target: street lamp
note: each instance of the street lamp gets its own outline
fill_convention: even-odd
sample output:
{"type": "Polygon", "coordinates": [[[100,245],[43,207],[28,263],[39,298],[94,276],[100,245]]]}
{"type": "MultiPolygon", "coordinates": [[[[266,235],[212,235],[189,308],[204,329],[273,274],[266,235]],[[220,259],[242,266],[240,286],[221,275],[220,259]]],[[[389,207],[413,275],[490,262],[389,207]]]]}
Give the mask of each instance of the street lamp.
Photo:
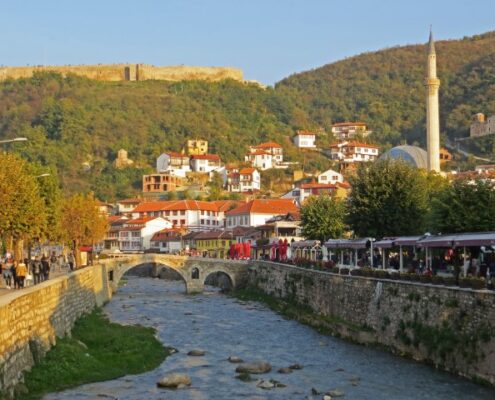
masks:
{"type": "Polygon", "coordinates": [[[28,141],[28,138],[22,137],[15,137],[17,138],[10,139],[0,140],[0,144],[3,144],[17,142],[23,142],[28,141]]]}

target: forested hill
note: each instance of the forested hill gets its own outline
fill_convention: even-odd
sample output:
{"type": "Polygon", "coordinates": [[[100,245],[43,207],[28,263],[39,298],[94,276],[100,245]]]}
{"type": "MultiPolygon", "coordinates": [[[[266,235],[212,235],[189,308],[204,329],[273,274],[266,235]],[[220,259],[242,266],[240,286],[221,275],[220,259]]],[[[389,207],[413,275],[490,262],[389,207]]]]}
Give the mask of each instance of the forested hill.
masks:
{"type": "MultiPolygon", "coordinates": [[[[381,143],[397,144],[402,140],[423,144],[425,128],[425,89],[423,85],[426,71],[426,45],[411,45],[362,54],[309,71],[293,75],[276,84],[276,90],[279,95],[293,99],[294,103],[305,112],[310,120],[325,127],[332,123],[347,120],[362,120],[368,122],[375,133],[374,138],[381,143]]],[[[459,40],[437,41],[436,46],[438,75],[441,80],[440,95],[442,133],[452,137],[467,136],[472,115],[478,112],[495,113],[495,31],[459,40]]]]}
{"type": "MultiPolygon", "coordinates": [[[[100,82],[74,76],[63,77],[54,73],[38,74],[29,79],[9,80],[0,83],[0,138],[27,136],[30,142],[12,144],[9,151],[19,151],[26,157],[56,169],[66,190],[94,190],[103,201],[131,195],[140,190],[142,173],[153,169],[157,155],[166,150],[180,150],[187,138],[204,138],[210,142],[212,152],[220,154],[223,161],[242,160],[248,145],[272,139],[283,145],[288,159],[304,162],[305,167],[321,169],[329,166],[329,162],[321,156],[310,156],[298,153],[289,141],[297,129],[324,128],[328,133],[331,123],[346,120],[365,120],[374,132],[370,138],[385,147],[394,145],[405,139],[410,143],[424,144],[425,90],[423,86],[426,61],[425,45],[413,45],[363,54],[283,79],[273,88],[263,89],[256,85],[230,81],[211,83],[200,81],[169,82],[161,81],[129,82],[100,82]],[[117,170],[111,165],[120,147],[126,149],[139,168],[117,170]]],[[[495,32],[466,39],[436,42],[439,77],[441,82],[441,129],[451,137],[467,135],[472,115],[477,112],[495,113],[495,32]]],[[[493,152],[493,138],[479,140],[481,151],[493,152]]],[[[319,136],[320,144],[328,144],[332,139],[324,133],[319,136]]]]}

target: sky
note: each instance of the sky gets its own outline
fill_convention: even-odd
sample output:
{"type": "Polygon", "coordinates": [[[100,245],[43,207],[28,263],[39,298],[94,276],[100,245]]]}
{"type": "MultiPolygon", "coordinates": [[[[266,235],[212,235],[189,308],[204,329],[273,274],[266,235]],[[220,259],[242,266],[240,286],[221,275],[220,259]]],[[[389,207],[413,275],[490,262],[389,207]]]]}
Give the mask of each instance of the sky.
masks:
{"type": "Polygon", "coordinates": [[[0,0],[0,65],[18,66],[29,65],[52,65],[114,63],[141,63],[157,65],[233,66],[243,69],[245,79],[254,80],[271,85],[291,74],[315,68],[360,53],[394,46],[426,42],[431,24],[436,40],[455,39],[495,30],[495,0],[226,0],[0,0]]]}

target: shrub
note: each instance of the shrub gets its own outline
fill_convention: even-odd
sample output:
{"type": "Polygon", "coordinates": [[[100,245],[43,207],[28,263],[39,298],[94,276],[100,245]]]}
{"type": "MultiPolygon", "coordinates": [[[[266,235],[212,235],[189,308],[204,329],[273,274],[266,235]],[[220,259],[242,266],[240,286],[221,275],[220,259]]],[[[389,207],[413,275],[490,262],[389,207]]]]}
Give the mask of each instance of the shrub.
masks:
{"type": "Polygon", "coordinates": [[[340,268],[339,273],[342,275],[348,275],[349,273],[349,269],[347,268],[340,268]]]}
{"type": "Polygon", "coordinates": [[[385,279],[389,278],[390,274],[387,271],[383,270],[376,270],[373,272],[373,276],[380,279],[385,279]]]}
{"type": "Polygon", "coordinates": [[[432,278],[431,276],[431,281],[433,284],[440,285],[444,284],[444,280],[443,277],[439,276],[433,276],[432,278]]]}
{"type": "Polygon", "coordinates": [[[358,268],[357,268],[350,270],[350,274],[353,276],[362,276],[362,270],[358,268]]]}

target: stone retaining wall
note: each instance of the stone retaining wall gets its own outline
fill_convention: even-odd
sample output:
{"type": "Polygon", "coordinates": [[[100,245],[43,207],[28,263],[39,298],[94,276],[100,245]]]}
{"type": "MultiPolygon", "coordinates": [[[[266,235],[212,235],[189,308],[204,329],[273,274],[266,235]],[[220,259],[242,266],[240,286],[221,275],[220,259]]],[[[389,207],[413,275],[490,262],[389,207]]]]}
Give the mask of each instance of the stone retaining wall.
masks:
{"type": "Polygon", "coordinates": [[[14,386],[22,380],[24,371],[31,368],[46,352],[55,342],[57,337],[62,337],[70,333],[74,323],[80,316],[91,311],[97,305],[102,305],[111,298],[111,292],[107,278],[106,267],[99,265],[82,269],[73,273],[53,279],[33,287],[9,293],[0,297],[0,396],[11,397],[14,386]]]}
{"type": "Polygon", "coordinates": [[[485,290],[479,291],[417,283],[352,276],[345,276],[266,262],[252,262],[249,273],[249,284],[273,296],[290,300],[309,307],[317,316],[316,320],[337,335],[365,344],[380,344],[397,354],[404,355],[419,361],[430,363],[439,368],[464,376],[485,381],[495,385],[495,292],[485,290]]]}

